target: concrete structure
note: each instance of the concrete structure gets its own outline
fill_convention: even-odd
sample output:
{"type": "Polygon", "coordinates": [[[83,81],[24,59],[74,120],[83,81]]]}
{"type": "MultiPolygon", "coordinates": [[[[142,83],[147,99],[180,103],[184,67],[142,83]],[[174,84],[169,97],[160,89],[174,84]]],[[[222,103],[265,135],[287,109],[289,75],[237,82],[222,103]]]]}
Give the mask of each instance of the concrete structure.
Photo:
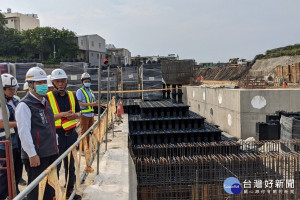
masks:
{"type": "Polygon", "coordinates": [[[256,122],[266,122],[266,114],[273,114],[276,110],[295,111],[300,111],[300,105],[299,101],[300,97],[300,89],[231,89],[203,86],[184,86],[183,89],[184,95],[183,102],[191,106],[190,110],[195,112],[205,117],[208,122],[219,126],[224,131],[235,137],[245,139],[249,137],[256,137],[256,122]]]}
{"type": "Polygon", "coordinates": [[[11,13],[11,9],[7,9],[7,13],[3,13],[5,17],[5,25],[6,27],[15,29],[19,31],[25,31],[23,30],[33,29],[37,27],[40,27],[40,22],[38,18],[37,14],[27,14],[15,13],[11,13]]]}
{"type": "Polygon", "coordinates": [[[79,51],[78,58],[82,58],[92,66],[98,66],[99,62],[99,53],[101,53],[101,60],[106,57],[105,39],[96,34],[92,34],[94,35],[89,35],[77,36],[78,40],[77,40],[79,48],[79,51]]]}
{"type": "MultiPolygon", "coordinates": [[[[128,65],[126,64],[131,64],[131,52],[128,50],[124,48],[109,48],[108,50],[108,54],[112,56],[112,58],[115,57],[120,57],[122,59],[121,62],[123,64],[128,65]]],[[[111,63],[114,64],[116,63],[111,63]]]]}
{"type": "MultiPolygon", "coordinates": [[[[94,183],[90,185],[84,190],[83,195],[83,200],[113,200],[117,199],[128,200],[137,200],[137,180],[135,166],[131,157],[129,153],[128,146],[128,136],[129,132],[128,127],[128,115],[124,113],[123,118],[123,123],[115,127],[116,132],[114,137],[112,137],[112,141],[108,143],[108,149],[103,156],[100,161],[100,171],[98,176],[94,179],[94,183]]],[[[101,146],[103,147],[106,145],[102,142],[101,146]]]]}

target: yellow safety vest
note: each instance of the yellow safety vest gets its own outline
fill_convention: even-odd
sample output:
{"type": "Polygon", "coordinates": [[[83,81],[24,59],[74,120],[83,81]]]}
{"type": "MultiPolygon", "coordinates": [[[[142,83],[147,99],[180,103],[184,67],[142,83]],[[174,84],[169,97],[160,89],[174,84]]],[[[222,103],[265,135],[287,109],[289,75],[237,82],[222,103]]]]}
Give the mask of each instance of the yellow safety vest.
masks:
{"type": "MultiPolygon", "coordinates": [[[[55,126],[58,130],[58,128],[62,128],[66,131],[76,127],[76,120],[69,120],[65,118],[62,118],[55,121],[55,126]]],[[[52,108],[54,115],[60,113],[60,109],[56,99],[52,91],[51,91],[47,93],[48,98],[50,102],[50,104],[52,108]]],[[[71,110],[71,111],[75,112],[75,99],[73,93],[69,91],[67,91],[67,92],[69,99],[71,110]]]]}
{"type": "MultiPolygon", "coordinates": [[[[83,113],[87,113],[94,112],[93,106],[88,106],[88,108],[86,109],[82,109],[81,112],[83,113]]],[[[86,99],[86,102],[89,103],[90,103],[89,97],[84,88],[80,88],[80,89],[83,93],[86,99]]],[[[92,103],[94,99],[94,95],[91,89],[89,89],[90,92],[92,96],[92,103]]]]}

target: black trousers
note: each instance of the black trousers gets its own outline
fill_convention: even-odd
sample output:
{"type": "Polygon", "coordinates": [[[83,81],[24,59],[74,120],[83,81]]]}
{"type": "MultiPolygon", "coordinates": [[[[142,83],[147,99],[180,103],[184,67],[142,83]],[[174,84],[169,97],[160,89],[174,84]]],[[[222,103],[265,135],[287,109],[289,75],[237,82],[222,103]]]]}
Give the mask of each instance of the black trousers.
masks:
{"type": "MultiPolygon", "coordinates": [[[[13,149],[14,166],[15,178],[16,191],[17,195],[19,193],[18,184],[22,176],[23,164],[21,158],[21,153],[20,149],[13,149]]],[[[8,187],[7,170],[0,170],[0,200],[5,199],[8,195],[8,187]]],[[[5,158],[6,156],[5,150],[0,150],[0,158],[5,158]]],[[[6,162],[4,161],[0,161],[0,167],[6,167],[6,162]]]]}
{"type": "MultiPolygon", "coordinates": [[[[54,155],[48,157],[40,158],[40,166],[36,167],[30,167],[30,164],[29,159],[24,159],[23,162],[25,166],[26,172],[27,170],[28,180],[28,184],[29,184],[36,178],[48,167],[58,158],[58,155],[54,155]]],[[[44,200],[52,200],[55,195],[55,191],[47,182],[44,195],[44,200]]],[[[37,200],[38,198],[38,187],[37,185],[27,196],[27,200],[37,200]]]]}
{"type": "MultiPolygon", "coordinates": [[[[59,152],[60,155],[62,155],[69,147],[75,143],[78,137],[77,131],[73,130],[72,134],[68,135],[70,136],[66,136],[63,134],[58,134],[59,152]]],[[[68,157],[67,157],[63,160],[64,164],[65,172],[65,180],[67,180],[67,176],[69,173],[69,180],[68,184],[67,191],[71,191],[74,187],[74,184],[76,180],[75,170],[74,159],[72,155],[71,156],[70,163],[68,169],[68,157]]],[[[60,170],[61,164],[61,162],[58,166],[58,171],[60,170]]]]}

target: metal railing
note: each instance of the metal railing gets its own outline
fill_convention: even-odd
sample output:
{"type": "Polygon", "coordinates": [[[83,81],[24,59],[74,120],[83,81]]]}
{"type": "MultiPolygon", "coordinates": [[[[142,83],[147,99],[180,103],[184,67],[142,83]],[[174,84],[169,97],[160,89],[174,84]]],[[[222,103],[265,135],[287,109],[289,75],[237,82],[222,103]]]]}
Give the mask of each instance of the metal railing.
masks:
{"type": "MultiPolygon", "coordinates": [[[[105,117],[107,117],[106,121],[110,120],[108,119],[109,107],[114,106],[111,101],[110,101],[105,110],[100,116],[96,122],[80,137],[78,138],[76,142],[72,145],[56,160],[45,170],[34,180],[21,192],[13,199],[16,200],[21,200],[35,188],[45,177],[49,175],[49,173],[61,163],[63,159],[67,157],[69,153],[72,153],[72,151],[88,134],[98,126],[101,120],[105,117]]],[[[99,140],[97,143],[97,155],[98,153],[97,160],[97,175],[99,172],[99,161],[100,157],[99,155],[100,149],[99,140]]],[[[75,195],[76,191],[76,189],[74,189],[68,200],[72,200],[75,195]]],[[[81,177],[80,182],[81,182],[86,178],[87,174],[88,173],[84,172],[81,177]]],[[[108,131],[108,126],[106,126],[105,132],[105,136],[107,137],[108,131]]],[[[94,159],[93,158],[95,156],[93,152],[92,158],[90,163],[90,165],[91,165],[94,159]]],[[[105,140],[105,143],[107,143],[107,140],[105,140]]],[[[112,122],[113,124],[113,120],[112,118],[112,122]]]]}
{"type": "Polygon", "coordinates": [[[4,158],[0,158],[0,161],[5,161],[6,163],[6,167],[0,167],[0,171],[2,170],[6,170],[7,172],[7,179],[8,189],[9,199],[11,200],[15,194],[14,187],[14,173],[11,167],[13,164],[11,158],[12,152],[10,150],[10,141],[8,140],[4,140],[6,141],[0,141],[0,144],[4,144],[5,146],[5,151],[6,157],[4,158]]]}

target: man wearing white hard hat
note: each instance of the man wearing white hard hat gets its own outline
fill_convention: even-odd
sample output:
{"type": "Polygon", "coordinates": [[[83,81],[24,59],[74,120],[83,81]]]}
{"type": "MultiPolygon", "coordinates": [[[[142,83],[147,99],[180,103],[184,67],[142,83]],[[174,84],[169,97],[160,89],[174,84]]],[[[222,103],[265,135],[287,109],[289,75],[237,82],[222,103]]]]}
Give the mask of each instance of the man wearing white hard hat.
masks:
{"type": "MultiPolygon", "coordinates": [[[[76,95],[77,99],[78,99],[81,110],[80,124],[81,128],[81,135],[83,135],[94,123],[94,110],[93,106],[98,106],[98,101],[95,97],[93,92],[91,89],[91,78],[89,74],[85,72],[86,73],[83,73],[81,77],[81,81],[83,86],[79,89],[77,90],[76,95]]],[[[85,143],[83,146],[83,149],[88,148],[89,150],[89,134],[86,138],[87,141],[85,142],[87,147],[85,147],[85,143]]]]}
{"type": "MultiPolygon", "coordinates": [[[[38,67],[32,67],[27,72],[25,81],[28,82],[29,90],[25,97],[21,100],[16,109],[16,118],[19,136],[21,141],[22,148],[21,157],[25,166],[28,176],[28,185],[57,159],[59,151],[58,149],[55,128],[55,122],[53,112],[51,107],[45,96],[48,90],[46,72],[42,69],[38,67]]],[[[47,183],[44,195],[44,199],[52,200],[55,195],[54,189],[49,185],[47,183]]],[[[27,200],[34,200],[38,199],[38,187],[35,187],[27,196],[27,200]]]]}
{"type": "MultiPolygon", "coordinates": [[[[76,127],[77,120],[80,116],[80,107],[77,99],[75,95],[70,91],[66,90],[67,84],[67,75],[63,69],[54,69],[51,74],[51,80],[54,87],[54,90],[47,93],[47,97],[50,104],[52,108],[54,114],[56,131],[58,135],[59,151],[61,155],[71,146],[77,141],[78,135],[75,129],[76,127]]],[[[72,193],[74,188],[74,184],[76,179],[75,171],[74,159],[72,155],[69,164],[67,156],[64,160],[64,164],[66,176],[65,177],[67,180],[67,173],[69,177],[69,181],[66,183],[67,195],[67,199],[72,193]]],[[[74,199],[76,200],[81,199],[81,196],[75,194],[74,199]]],[[[61,164],[58,164],[58,171],[60,170],[61,164]]]]}
{"type": "Polygon", "coordinates": [[[54,89],[54,87],[51,81],[51,75],[48,75],[47,78],[48,91],[53,91],[54,89]]]}
{"type": "MultiPolygon", "coordinates": [[[[19,142],[18,136],[17,125],[15,118],[15,110],[20,100],[14,95],[18,87],[18,83],[14,76],[5,73],[1,75],[3,87],[5,98],[6,107],[8,116],[10,130],[11,138],[11,143],[13,151],[14,165],[14,169],[15,181],[17,193],[19,193],[18,184],[22,176],[22,170],[23,166],[21,158],[21,148],[19,142]]],[[[5,199],[8,195],[8,186],[7,181],[8,183],[7,170],[0,170],[0,200],[5,199]]],[[[2,111],[0,109],[0,141],[6,140],[4,127],[2,111]]],[[[4,144],[0,144],[0,158],[6,158],[6,153],[4,144]]],[[[7,167],[6,161],[0,161],[0,167],[7,167]]]]}

